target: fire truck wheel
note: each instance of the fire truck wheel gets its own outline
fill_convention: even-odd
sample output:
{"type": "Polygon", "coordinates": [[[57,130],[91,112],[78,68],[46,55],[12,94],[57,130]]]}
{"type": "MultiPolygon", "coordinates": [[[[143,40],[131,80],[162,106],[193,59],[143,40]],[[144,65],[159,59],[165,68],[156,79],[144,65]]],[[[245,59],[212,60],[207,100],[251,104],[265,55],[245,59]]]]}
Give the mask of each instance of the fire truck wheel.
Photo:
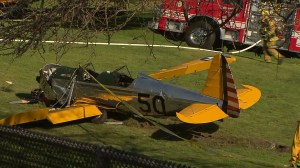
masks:
{"type": "Polygon", "coordinates": [[[107,111],[106,110],[102,110],[101,109],[102,115],[97,116],[91,120],[93,122],[91,123],[98,124],[103,124],[107,119],[107,111]]]}
{"type": "Polygon", "coordinates": [[[213,45],[215,41],[216,35],[216,33],[213,28],[209,23],[203,21],[199,21],[191,24],[187,30],[185,34],[185,40],[186,42],[189,46],[202,48],[209,49],[213,49],[213,45]]]}

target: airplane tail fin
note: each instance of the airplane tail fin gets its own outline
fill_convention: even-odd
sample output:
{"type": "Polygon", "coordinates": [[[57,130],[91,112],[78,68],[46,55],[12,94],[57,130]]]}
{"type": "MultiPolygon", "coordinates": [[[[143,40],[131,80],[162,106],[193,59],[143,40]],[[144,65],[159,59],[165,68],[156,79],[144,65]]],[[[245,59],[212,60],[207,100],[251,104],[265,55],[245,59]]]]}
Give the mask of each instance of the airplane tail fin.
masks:
{"type": "Polygon", "coordinates": [[[176,114],[179,119],[184,122],[196,124],[212,122],[218,120],[225,118],[229,116],[234,118],[238,117],[240,113],[240,109],[245,109],[251,106],[257,102],[260,98],[261,94],[260,90],[252,86],[248,85],[243,85],[245,88],[237,90],[234,82],[232,73],[224,55],[218,55],[213,58],[208,74],[207,80],[204,88],[201,93],[205,95],[223,100],[222,108],[215,104],[208,104],[196,103],[189,106],[177,113],[176,114]]]}
{"type": "Polygon", "coordinates": [[[222,110],[231,117],[235,117],[234,118],[238,117],[240,113],[240,109],[238,96],[237,92],[231,71],[230,67],[226,60],[225,56],[221,55],[219,55],[214,57],[212,61],[211,66],[208,72],[208,76],[205,85],[204,89],[202,90],[202,94],[213,97],[223,100],[223,103],[222,110]]]}

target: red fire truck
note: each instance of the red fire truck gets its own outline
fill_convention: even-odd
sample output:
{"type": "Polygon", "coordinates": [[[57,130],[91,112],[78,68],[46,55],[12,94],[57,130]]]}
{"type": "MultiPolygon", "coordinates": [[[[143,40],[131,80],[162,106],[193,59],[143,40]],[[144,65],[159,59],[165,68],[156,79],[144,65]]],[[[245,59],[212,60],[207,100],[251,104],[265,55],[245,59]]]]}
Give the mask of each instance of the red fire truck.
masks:
{"type": "Polygon", "coordinates": [[[279,3],[279,9],[271,11],[272,5],[266,5],[271,3],[264,3],[259,0],[178,0],[163,0],[162,4],[158,9],[154,20],[148,23],[148,27],[153,30],[166,32],[175,35],[183,36],[186,43],[190,46],[210,49],[222,40],[238,43],[250,45],[255,43],[261,39],[259,31],[260,31],[260,26],[261,12],[262,8],[270,8],[272,15],[276,19],[278,20],[278,27],[282,27],[280,37],[284,42],[280,49],[287,50],[300,53],[300,8],[299,4],[293,1],[279,3]]]}

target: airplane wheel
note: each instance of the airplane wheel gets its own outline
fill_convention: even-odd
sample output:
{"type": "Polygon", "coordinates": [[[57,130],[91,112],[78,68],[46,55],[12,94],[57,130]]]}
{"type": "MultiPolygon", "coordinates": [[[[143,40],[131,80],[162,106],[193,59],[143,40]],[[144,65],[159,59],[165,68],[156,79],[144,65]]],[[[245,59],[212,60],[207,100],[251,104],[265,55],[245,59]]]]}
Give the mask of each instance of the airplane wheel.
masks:
{"type": "Polygon", "coordinates": [[[93,122],[91,123],[98,124],[103,124],[107,119],[107,111],[106,110],[102,110],[101,109],[102,115],[97,116],[91,120],[93,122]]]}
{"type": "Polygon", "coordinates": [[[216,37],[216,33],[212,25],[207,22],[203,21],[198,21],[193,23],[192,23],[190,27],[187,30],[185,34],[185,40],[188,45],[193,47],[197,47],[207,49],[213,49],[213,47],[216,37]]]}

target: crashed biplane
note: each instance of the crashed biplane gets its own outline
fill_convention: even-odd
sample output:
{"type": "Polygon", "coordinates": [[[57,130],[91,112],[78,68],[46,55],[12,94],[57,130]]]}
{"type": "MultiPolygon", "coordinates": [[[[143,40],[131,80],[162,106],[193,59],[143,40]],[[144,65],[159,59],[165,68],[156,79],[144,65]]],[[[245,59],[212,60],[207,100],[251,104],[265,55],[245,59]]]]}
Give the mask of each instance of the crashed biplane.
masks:
{"type": "Polygon", "coordinates": [[[36,79],[39,81],[42,92],[40,98],[51,107],[15,114],[1,120],[0,124],[11,125],[21,124],[46,119],[55,124],[86,118],[93,117],[93,122],[100,123],[105,120],[108,111],[118,111],[124,113],[130,113],[127,103],[139,111],[144,115],[159,116],[165,116],[176,115],[181,122],[197,124],[213,122],[230,116],[235,118],[239,116],[241,109],[245,109],[251,106],[257,102],[261,96],[260,90],[252,86],[244,85],[244,89],[236,89],[230,68],[228,62],[235,61],[235,58],[219,54],[213,57],[203,59],[187,63],[180,66],[148,75],[140,73],[136,79],[133,79],[130,74],[121,73],[120,68],[113,71],[107,71],[98,73],[90,69],[81,67],[77,68],[72,68],[55,64],[49,64],[43,67],[40,71],[40,76],[36,79]],[[209,68],[207,80],[203,89],[200,93],[162,82],[160,79],[169,78],[183,75],[203,70],[209,68]],[[106,90],[109,89],[114,95],[106,90]]]}

